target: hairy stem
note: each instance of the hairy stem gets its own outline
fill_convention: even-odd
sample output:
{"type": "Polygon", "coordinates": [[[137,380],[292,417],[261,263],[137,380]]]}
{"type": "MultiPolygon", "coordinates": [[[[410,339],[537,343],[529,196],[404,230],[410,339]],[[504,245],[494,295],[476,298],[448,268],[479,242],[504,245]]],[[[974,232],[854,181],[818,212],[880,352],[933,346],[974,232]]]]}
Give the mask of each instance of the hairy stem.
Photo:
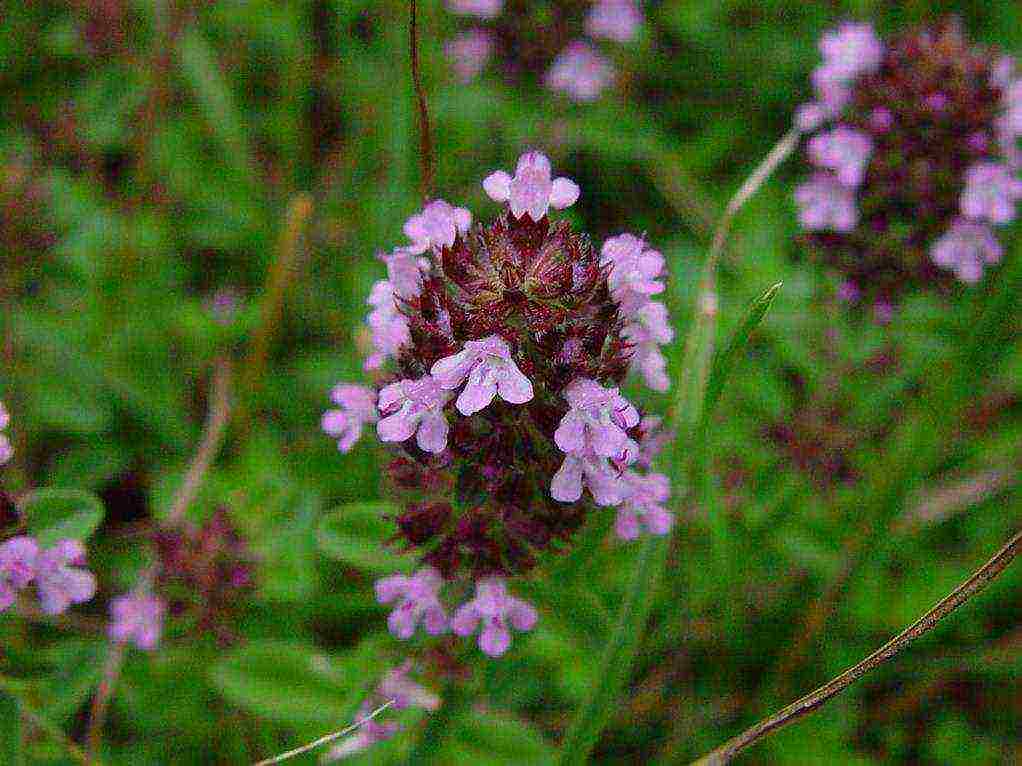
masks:
{"type": "Polygon", "coordinates": [[[877,650],[824,685],[756,724],[709,754],[695,762],[692,766],[717,766],[731,762],[737,754],[760,740],[810,714],[865,675],[891,659],[911,643],[932,630],[937,624],[980,592],[1009,566],[1022,548],[1022,533],[1018,533],[985,564],[915,622],[877,650]]]}
{"type": "Polygon", "coordinates": [[[417,9],[416,0],[409,0],[410,15],[409,24],[409,51],[411,67],[411,73],[417,101],[420,139],[421,186],[424,199],[428,200],[432,196],[433,190],[435,162],[427,100],[422,82],[420,66],[417,9]]]}

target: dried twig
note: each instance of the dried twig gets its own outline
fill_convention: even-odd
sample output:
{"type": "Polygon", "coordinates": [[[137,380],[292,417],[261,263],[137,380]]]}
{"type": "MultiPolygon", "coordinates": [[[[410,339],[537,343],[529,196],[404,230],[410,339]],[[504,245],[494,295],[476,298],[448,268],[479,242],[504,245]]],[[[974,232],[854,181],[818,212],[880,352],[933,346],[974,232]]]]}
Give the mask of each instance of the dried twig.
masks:
{"type": "Polygon", "coordinates": [[[390,700],[350,726],[340,731],[327,735],[305,745],[286,752],[274,757],[259,762],[254,766],[272,766],[308,752],[355,732],[364,725],[395,704],[396,700],[390,700]]]}
{"type": "Polygon", "coordinates": [[[914,623],[873,653],[819,688],[758,723],[712,752],[695,762],[693,766],[717,766],[731,762],[737,754],[761,739],[812,713],[863,676],[886,662],[915,640],[929,632],[944,618],[970,600],[1006,569],[1022,548],[1022,533],[1018,533],[984,565],[914,623]]]}
{"type": "Polygon", "coordinates": [[[421,185],[424,199],[429,199],[433,189],[434,163],[433,149],[429,115],[427,102],[421,76],[419,54],[417,7],[416,0],[409,0],[410,4],[409,33],[409,50],[413,83],[415,91],[418,109],[420,140],[421,185]]]}

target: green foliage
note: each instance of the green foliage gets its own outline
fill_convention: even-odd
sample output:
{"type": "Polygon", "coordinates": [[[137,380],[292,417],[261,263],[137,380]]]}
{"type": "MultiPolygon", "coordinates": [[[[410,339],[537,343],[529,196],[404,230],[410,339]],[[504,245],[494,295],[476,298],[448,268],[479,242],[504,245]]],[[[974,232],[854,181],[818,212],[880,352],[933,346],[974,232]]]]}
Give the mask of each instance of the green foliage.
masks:
{"type": "Polygon", "coordinates": [[[41,545],[49,546],[63,539],[87,540],[102,523],[104,512],[102,501],[91,493],[79,490],[61,489],[40,489],[27,494],[20,502],[20,511],[27,521],[29,531],[37,538],[41,545]]]}

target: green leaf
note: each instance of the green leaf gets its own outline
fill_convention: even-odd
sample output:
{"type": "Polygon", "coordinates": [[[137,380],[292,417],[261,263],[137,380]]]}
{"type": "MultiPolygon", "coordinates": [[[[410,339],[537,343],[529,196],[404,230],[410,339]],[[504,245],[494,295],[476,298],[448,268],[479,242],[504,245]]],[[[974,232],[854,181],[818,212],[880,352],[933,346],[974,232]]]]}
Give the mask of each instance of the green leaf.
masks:
{"type": "Polygon", "coordinates": [[[104,508],[100,499],[93,494],[82,490],[50,488],[37,490],[30,493],[21,501],[21,511],[27,520],[29,529],[43,546],[51,545],[63,539],[85,540],[93,534],[104,518],[104,508]]]}
{"type": "Polygon", "coordinates": [[[24,756],[24,741],[22,719],[19,702],[7,694],[0,693],[0,762],[14,766],[21,766],[25,763],[24,756]]]}
{"type": "Polygon", "coordinates": [[[473,763],[484,764],[524,766],[531,764],[548,764],[554,761],[554,750],[540,733],[523,721],[495,713],[469,710],[454,726],[453,739],[471,753],[473,763]]]}
{"type": "Polygon", "coordinates": [[[372,669],[380,666],[381,658],[369,656],[370,651],[358,651],[341,659],[327,656],[311,645],[266,640],[251,643],[236,650],[217,663],[212,670],[212,682],[225,698],[234,704],[264,718],[291,725],[316,725],[327,729],[342,727],[348,723],[361,698],[375,680],[372,676],[372,669]]]}
{"type": "Polygon", "coordinates": [[[736,364],[740,354],[747,346],[752,334],[762,321],[783,284],[779,282],[770,288],[751,304],[743,320],[729,340],[726,346],[715,355],[712,364],[706,391],[703,412],[703,418],[707,417],[718,403],[725,384],[736,364]]]}
{"type": "Polygon", "coordinates": [[[344,506],[329,513],[321,520],[317,532],[317,541],[320,550],[324,555],[354,567],[380,573],[390,573],[407,570],[414,564],[411,557],[398,554],[386,541],[394,534],[394,526],[384,516],[396,514],[396,506],[384,503],[357,503],[344,506]]]}

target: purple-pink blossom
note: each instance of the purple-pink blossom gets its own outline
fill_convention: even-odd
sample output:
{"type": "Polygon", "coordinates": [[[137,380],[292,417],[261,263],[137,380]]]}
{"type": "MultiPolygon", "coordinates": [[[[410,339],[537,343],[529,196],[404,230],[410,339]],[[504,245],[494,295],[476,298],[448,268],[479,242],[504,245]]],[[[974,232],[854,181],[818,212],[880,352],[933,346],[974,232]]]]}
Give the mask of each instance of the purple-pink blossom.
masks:
{"type": "Polygon", "coordinates": [[[337,408],[326,411],[322,418],[322,428],[330,436],[338,439],[338,446],[341,452],[348,452],[360,438],[365,424],[378,421],[378,412],[376,408],[376,392],[367,387],[353,384],[337,384],[330,395],[337,408]]]}
{"type": "Polygon", "coordinates": [[[809,140],[808,153],[811,161],[818,167],[833,170],[841,183],[849,187],[857,187],[862,183],[873,148],[872,138],[864,132],[843,125],[839,125],[828,131],[815,135],[809,140]]]}
{"type": "Polygon", "coordinates": [[[872,26],[867,23],[844,22],[834,30],[824,33],[819,42],[819,49],[824,59],[824,64],[835,79],[839,78],[848,81],[864,73],[872,72],[879,68],[884,54],[884,45],[872,26]]]}
{"type": "Polygon", "coordinates": [[[42,611],[50,615],[60,614],[73,604],[86,602],[94,596],[96,589],[96,578],[92,573],[82,568],[86,562],[86,548],[79,540],[62,540],[50,548],[41,550],[35,559],[35,583],[42,611]]]}
{"type": "Polygon", "coordinates": [[[404,442],[416,434],[418,446],[424,451],[436,454],[443,452],[446,447],[449,428],[443,409],[450,399],[451,394],[441,389],[433,377],[427,375],[415,380],[402,380],[386,386],[379,394],[378,403],[379,412],[385,416],[377,423],[377,434],[383,442],[404,442]]]}
{"type": "Polygon", "coordinates": [[[639,373],[649,388],[659,392],[666,392],[670,387],[670,380],[666,370],[667,361],[659,347],[671,343],[675,333],[670,325],[667,309],[661,302],[649,301],[637,310],[632,321],[623,328],[622,337],[633,346],[631,369],[639,373]]]}
{"type": "Polygon", "coordinates": [[[622,43],[627,42],[634,38],[643,21],[642,11],[634,0],[595,0],[585,21],[585,32],[592,37],[607,39],[622,43]]]}
{"type": "Polygon", "coordinates": [[[806,231],[832,231],[844,233],[852,231],[858,223],[859,215],[854,191],[840,183],[833,175],[826,173],[818,173],[798,186],[795,191],[795,200],[799,208],[799,222],[806,231]]]}
{"type": "Polygon", "coordinates": [[[403,230],[406,235],[413,243],[403,250],[415,255],[419,255],[433,248],[449,247],[453,245],[458,234],[465,235],[471,225],[472,215],[468,209],[453,206],[439,198],[426,204],[423,210],[408,219],[403,230]]]}
{"type": "MultiPolygon", "coordinates": [[[[591,450],[566,454],[562,464],[551,480],[551,497],[560,502],[573,503],[581,499],[584,488],[588,490],[597,504],[603,506],[615,506],[621,503],[625,495],[625,489],[621,480],[621,472],[608,458],[597,455],[591,450]]],[[[639,452],[633,441],[629,440],[623,447],[619,456],[625,462],[637,459],[639,452]]]]}
{"type": "Polygon", "coordinates": [[[980,281],[985,266],[999,263],[1003,254],[1003,249],[994,233],[988,225],[966,220],[956,220],[948,232],[934,242],[930,250],[930,258],[937,266],[951,271],[963,282],[972,284],[980,281]]]}
{"type": "Polygon", "coordinates": [[[570,179],[563,177],[552,179],[551,161],[541,152],[528,152],[519,158],[514,177],[503,171],[496,171],[483,180],[484,189],[490,198],[498,202],[507,202],[515,218],[520,218],[527,213],[533,221],[540,221],[547,213],[549,208],[561,209],[569,207],[577,200],[580,192],[579,187],[570,179]]]}
{"type": "Polygon", "coordinates": [[[441,573],[433,567],[424,567],[412,575],[393,575],[376,580],[375,589],[377,600],[382,604],[397,603],[388,618],[388,628],[395,637],[405,640],[411,637],[421,622],[428,635],[440,635],[448,631],[448,620],[439,599],[439,591],[442,585],[441,573]]]}
{"type": "MultiPolygon", "coordinates": [[[[399,299],[410,299],[421,294],[423,269],[428,267],[428,262],[421,258],[421,253],[417,252],[418,244],[413,240],[413,246],[397,248],[389,254],[379,254],[380,259],[387,265],[388,280],[392,286],[394,296],[399,299]]],[[[427,228],[427,224],[419,220],[411,230],[418,236],[423,234],[423,230],[427,228]]],[[[434,224],[439,216],[432,216],[427,219],[434,224]]],[[[419,243],[426,242],[428,248],[429,238],[428,234],[424,240],[420,239],[419,243]]],[[[406,225],[406,234],[408,225],[418,217],[414,216],[406,225]]],[[[438,224],[432,228],[443,228],[438,224]]],[[[435,230],[433,234],[441,234],[435,230]]]]}
{"type": "Polygon", "coordinates": [[[505,579],[498,577],[483,578],[476,584],[476,597],[459,607],[452,618],[451,628],[457,635],[468,636],[480,630],[478,645],[483,652],[492,657],[499,657],[505,653],[511,642],[511,627],[520,632],[533,630],[538,618],[535,608],[531,604],[508,594],[505,579]]]}
{"type": "MultiPolygon", "coordinates": [[[[4,434],[0,432],[0,466],[6,464],[13,456],[13,449],[9,438],[4,434]]],[[[5,430],[10,423],[10,417],[2,402],[0,402],[0,431],[5,430]]]]}
{"type": "Polygon", "coordinates": [[[965,173],[965,187],[961,199],[961,211],[966,217],[979,220],[986,220],[995,224],[1008,224],[1015,218],[1015,205],[1017,200],[1022,197],[1022,183],[1007,165],[993,162],[981,162],[970,167],[965,173]]]}
{"type": "Polygon", "coordinates": [[[663,274],[665,262],[661,253],[648,247],[644,239],[628,233],[624,233],[606,240],[601,250],[600,264],[611,268],[608,281],[612,296],[620,303],[624,312],[630,312],[646,303],[650,296],[663,292],[664,288],[663,282],[659,281],[663,274]]]}
{"type": "Polygon", "coordinates": [[[454,390],[467,381],[456,402],[457,409],[465,416],[469,416],[487,407],[496,396],[511,404],[522,404],[531,400],[534,394],[532,383],[519,369],[506,342],[499,336],[493,335],[481,340],[465,342],[462,351],[439,360],[432,367],[431,374],[441,389],[454,390]]]}
{"type": "Polygon", "coordinates": [[[568,44],[551,65],[545,79],[546,86],[553,91],[562,93],[572,99],[581,102],[595,101],[603,91],[612,84],[615,78],[614,68],[604,57],[589,44],[583,41],[575,41],[568,44]]]}
{"type": "Polygon", "coordinates": [[[483,19],[490,19],[498,17],[503,9],[504,0],[447,0],[447,7],[453,14],[472,16],[483,19]]]}
{"type": "Polygon", "coordinates": [[[367,318],[367,324],[370,330],[373,352],[365,359],[364,366],[368,371],[378,369],[389,359],[397,356],[401,348],[412,342],[407,320],[398,308],[393,284],[388,280],[380,280],[374,284],[367,302],[373,307],[367,318]]]}
{"type": "Polygon", "coordinates": [[[15,601],[17,592],[27,587],[35,577],[36,571],[35,567],[39,549],[37,542],[29,536],[16,536],[0,544],[0,612],[9,608],[15,601]]]}
{"type": "Polygon", "coordinates": [[[151,651],[157,647],[162,636],[164,619],[167,611],[165,602],[155,594],[140,592],[132,592],[120,596],[112,600],[110,606],[110,622],[108,628],[108,634],[111,640],[117,643],[134,643],[137,648],[146,651],[151,651]]]}
{"type": "Polygon", "coordinates": [[[639,428],[641,432],[638,455],[635,461],[635,466],[650,470],[655,460],[666,445],[673,438],[673,434],[663,427],[663,418],[655,415],[647,415],[640,420],[639,428]]]}
{"type": "Polygon", "coordinates": [[[393,702],[393,709],[419,708],[432,711],[438,709],[440,701],[438,697],[407,677],[411,667],[411,661],[406,661],[396,668],[392,669],[385,674],[374,691],[361,705],[354,719],[355,724],[364,721],[353,735],[343,740],[329,751],[325,760],[332,761],[356,755],[381,741],[389,739],[401,729],[397,722],[380,721],[376,718],[366,720],[377,709],[388,702],[393,702]]]}
{"type": "Polygon", "coordinates": [[[492,35],[484,30],[473,29],[458,34],[446,43],[444,47],[445,54],[457,78],[464,83],[470,82],[477,77],[486,65],[493,53],[494,43],[492,35]]]}
{"type": "Polygon", "coordinates": [[[568,411],[562,418],[554,436],[555,442],[562,451],[569,454],[580,454],[590,451],[601,457],[615,457],[620,454],[629,438],[626,431],[639,423],[640,417],[634,406],[620,394],[618,388],[606,388],[589,378],[577,378],[564,389],[564,396],[569,405],[568,411]]]}
{"type": "Polygon", "coordinates": [[[625,496],[617,512],[615,527],[616,533],[621,539],[630,540],[636,539],[643,530],[653,535],[666,535],[673,525],[673,515],[664,505],[670,497],[670,482],[667,476],[658,473],[644,474],[629,470],[623,473],[622,482],[625,488],[625,496]]]}

